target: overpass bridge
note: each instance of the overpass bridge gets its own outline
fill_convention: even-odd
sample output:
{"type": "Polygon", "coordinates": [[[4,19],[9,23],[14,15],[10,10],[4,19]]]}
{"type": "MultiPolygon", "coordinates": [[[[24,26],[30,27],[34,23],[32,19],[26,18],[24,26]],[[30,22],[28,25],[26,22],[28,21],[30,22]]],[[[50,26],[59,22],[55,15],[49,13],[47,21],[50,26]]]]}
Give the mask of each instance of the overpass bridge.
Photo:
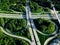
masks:
{"type": "MultiPolygon", "coordinates": [[[[25,19],[26,17],[26,15],[20,14],[8,14],[0,13],[0,18],[10,18],[15,19],[13,18],[20,19],[25,19]]],[[[32,14],[31,16],[33,17],[30,19],[36,19],[40,18],[49,19],[57,19],[55,15],[47,14],[32,14]]],[[[58,15],[60,19],[60,14],[58,14],[58,15]]]]}

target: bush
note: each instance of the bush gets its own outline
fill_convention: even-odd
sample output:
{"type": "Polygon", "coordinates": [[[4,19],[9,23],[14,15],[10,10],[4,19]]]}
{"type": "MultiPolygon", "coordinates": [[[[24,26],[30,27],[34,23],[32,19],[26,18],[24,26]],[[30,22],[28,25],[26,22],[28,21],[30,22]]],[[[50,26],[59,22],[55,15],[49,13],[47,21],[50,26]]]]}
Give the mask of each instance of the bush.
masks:
{"type": "MultiPolygon", "coordinates": [[[[28,29],[26,29],[26,20],[20,19],[11,19],[1,18],[0,21],[1,26],[5,29],[9,29],[8,31],[11,31],[9,32],[15,35],[22,36],[27,38],[30,39],[30,34],[28,29]]],[[[29,45],[29,43],[23,40],[18,39],[10,37],[1,32],[1,28],[0,31],[0,45],[29,45]]],[[[4,30],[6,31],[8,30],[4,30]]]]}
{"type": "Polygon", "coordinates": [[[42,11],[42,7],[37,4],[38,3],[31,1],[33,2],[30,2],[31,11],[36,13],[40,13],[42,11]]]}
{"type": "Polygon", "coordinates": [[[38,30],[44,33],[49,34],[54,32],[56,27],[55,26],[55,25],[52,21],[48,20],[40,19],[38,19],[34,21],[36,26],[38,30]]]}
{"type": "Polygon", "coordinates": [[[0,45],[29,45],[29,43],[23,40],[10,37],[1,32],[1,29],[0,31],[0,45]]]}

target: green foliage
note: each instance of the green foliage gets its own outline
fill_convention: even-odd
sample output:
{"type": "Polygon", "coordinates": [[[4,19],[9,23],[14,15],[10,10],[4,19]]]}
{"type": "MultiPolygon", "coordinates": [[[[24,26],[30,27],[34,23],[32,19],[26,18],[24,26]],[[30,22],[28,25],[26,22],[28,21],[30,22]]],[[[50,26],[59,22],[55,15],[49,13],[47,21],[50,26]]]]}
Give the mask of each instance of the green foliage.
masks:
{"type": "Polygon", "coordinates": [[[1,26],[5,27],[3,26],[5,26],[5,22],[6,24],[9,20],[10,19],[0,18],[0,22],[1,26]]]}
{"type": "Polygon", "coordinates": [[[31,11],[33,12],[37,12],[38,13],[42,11],[42,7],[37,4],[38,3],[31,1],[33,2],[30,2],[31,11]]]}
{"type": "Polygon", "coordinates": [[[48,40],[49,36],[45,36],[40,34],[39,32],[38,35],[41,42],[41,45],[44,45],[44,43],[46,40],[47,38],[48,40]]]}
{"type": "MultiPolygon", "coordinates": [[[[1,17],[0,22],[1,25],[4,29],[9,29],[10,33],[14,34],[15,35],[22,36],[27,38],[30,39],[30,36],[29,29],[26,29],[26,20],[20,19],[10,19],[2,18],[1,17]],[[6,28],[6,26],[7,26],[7,27],[6,28]]],[[[29,43],[23,40],[10,37],[1,32],[1,28],[0,30],[0,45],[29,45],[29,43]]],[[[5,30],[5,31],[6,31],[7,30],[5,30]]]]}
{"type": "Polygon", "coordinates": [[[2,0],[0,4],[0,8],[1,10],[6,10],[6,11],[12,9],[12,7],[14,7],[13,10],[16,10],[17,11],[18,10],[18,11],[21,11],[22,10],[22,11],[25,11],[24,7],[25,7],[26,0],[2,0]],[[19,5],[19,4],[22,4],[22,5],[19,5]],[[16,9],[14,9],[14,8],[16,8],[16,9]],[[15,6],[15,7],[14,7],[15,6]]]}
{"type": "Polygon", "coordinates": [[[45,8],[44,11],[46,12],[50,12],[50,9],[49,8],[45,8]]]}
{"type": "Polygon", "coordinates": [[[1,29],[0,32],[0,45],[29,45],[26,41],[19,39],[13,38],[6,35],[1,32],[1,29]]]}
{"type": "Polygon", "coordinates": [[[38,20],[34,20],[36,21],[35,24],[38,30],[39,30],[44,33],[50,34],[54,32],[56,28],[54,23],[52,21],[48,20],[40,19],[36,19],[38,20]]]}
{"type": "MultiPolygon", "coordinates": [[[[55,24],[50,20],[41,19],[39,18],[40,19],[35,19],[34,22],[37,29],[42,32],[46,34],[50,34],[54,32],[55,30],[55,24]]],[[[42,45],[44,45],[44,43],[46,40],[47,39],[51,36],[47,36],[41,35],[39,32],[38,35],[42,45]]]]}
{"type": "Polygon", "coordinates": [[[4,20],[2,19],[0,19],[0,23],[4,28],[5,23],[4,25],[4,20]]]}
{"type": "MultiPolygon", "coordinates": [[[[5,10],[6,10],[6,11],[11,9],[17,11],[21,12],[25,12],[26,2],[26,0],[1,0],[0,5],[0,9],[5,10]]],[[[47,0],[31,0],[30,3],[31,11],[33,12],[37,12],[38,13],[42,11],[42,8],[43,7],[47,7],[51,9],[51,3],[53,2],[57,10],[58,9],[60,9],[60,8],[59,8],[60,4],[59,0],[53,0],[55,1],[51,0],[49,1],[47,0]],[[41,7],[41,6],[42,6],[42,7],[41,7]]],[[[50,9],[45,9],[48,11],[50,9]]]]}
{"type": "Polygon", "coordinates": [[[8,28],[13,31],[15,30],[15,31],[21,30],[26,27],[26,20],[22,20],[22,19],[21,20],[16,19],[16,20],[13,20],[9,23],[8,28]],[[9,26],[10,24],[11,26],[9,26]],[[10,28],[10,27],[12,27],[10,28]],[[11,29],[12,28],[12,29],[11,29]]]}

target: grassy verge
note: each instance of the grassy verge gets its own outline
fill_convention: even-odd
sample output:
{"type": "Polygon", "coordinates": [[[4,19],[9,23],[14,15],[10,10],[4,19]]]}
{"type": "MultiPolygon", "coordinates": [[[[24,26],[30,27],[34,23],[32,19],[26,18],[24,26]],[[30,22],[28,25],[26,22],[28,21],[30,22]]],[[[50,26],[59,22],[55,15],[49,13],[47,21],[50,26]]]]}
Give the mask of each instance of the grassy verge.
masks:
{"type": "Polygon", "coordinates": [[[39,39],[42,45],[44,45],[44,41],[45,42],[48,37],[49,39],[49,36],[45,36],[38,33],[39,39]]]}

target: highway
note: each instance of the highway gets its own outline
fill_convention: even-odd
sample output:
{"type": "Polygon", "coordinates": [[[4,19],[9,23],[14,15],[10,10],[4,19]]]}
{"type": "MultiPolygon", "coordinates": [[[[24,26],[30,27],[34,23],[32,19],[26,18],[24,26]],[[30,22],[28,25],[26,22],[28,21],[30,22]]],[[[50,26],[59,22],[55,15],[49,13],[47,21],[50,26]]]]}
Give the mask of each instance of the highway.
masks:
{"type": "Polygon", "coordinates": [[[31,45],[36,45],[33,33],[30,23],[29,16],[29,0],[27,0],[26,5],[26,16],[27,22],[27,26],[29,29],[29,30],[31,37],[31,45]]]}
{"type": "Polygon", "coordinates": [[[52,4],[53,10],[55,13],[55,15],[58,20],[58,21],[60,25],[60,20],[58,14],[56,12],[56,8],[55,10],[54,4],[52,4]]]}
{"type": "MultiPolygon", "coordinates": [[[[0,13],[0,18],[7,18],[18,19],[25,19],[26,17],[26,15],[20,14],[21,15],[17,14],[6,14],[0,13]]],[[[37,15],[34,14],[32,15],[30,16],[32,16],[31,19],[36,19],[40,18],[49,19],[57,19],[55,15],[43,14],[44,15],[40,14],[35,14],[37,15]]],[[[58,14],[59,16],[60,19],[60,14],[58,14]]]]}
{"type": "Polygon", "coordinates": [[[47,39],[44,43],[44,45],[48,45],[48,44],[50,41],[58,36],[58,34],[55,34],[55,35],[47,39]]]}
{"type": "Polygon", "coordinates": [[[0,26],[0,30],[5,34],[12,37],[25,40],[26,41],[30,43],[31,45],[31,41],[28,39],[24,37],[11,34],[7,32],[0,26]]]}
{"type": "Polygon", "coordinates": [[[28,13],[25,14],[29,14],[27,16],[27,21],[29,21],[31,21],[27,23],[30,23],[32,30],[34,34],[34,37],[36,45],[41,45],[40,41],[38,37],[38,35],[36,31],[36,29],[34,23],[32,18],[31,20],[32,16],[30,15],[32,15],[30,10],[29,3],[30,0],[28,0],[27,7],[28,12],[27,10],[28,13]],[[28,20],[28,19],[29,19],[30,20],[28,20]]]}
{"type": "MultiPolygon", "coordinates": [[[[29,0],[27,0],[26,11],[27,24],[27,28],[28,26],[30,30],[28,31],[30,31],[31,39],[33,41],[31,41],[28,39],[24,37],[14,35],[7,32],[1,27],[0,28],[2,32],[9,36],[21,39],[28,41],[31,45],[36,45],[37,42],[37,45],[41,45],[36,31],[34,27],[34,23],[32,19],[31,21],[31,13],[29,5],[28,6],[29,0]],[[32,25],[31,26],[31,24],[32,24],[32,25]]],[[[15,18],[20,19],[22,15],[12,14],[0,14],[0,18],[15,18]]],[[[23,16],[23,18],[24,18],[24,17],[23,16]]]]}
{"type": "Polygon", "coordinates": [[[57,19],[60,25],[60,16],[58,15],[56,10],[54,6],[54,2],[52,0],[48,0],[48,2],[51,2],[51,6],[54,12],[57,19]]]}
{"type": "MultiPolygon", "coordinates": [[[[55,34],[55,35],[49,38],[45,41],[44,45],[48,45],[48,44],[50,41],[58,36],[58,34],[55,34]]],[[[54,6],[54,4],[51,4],[52,7],[56,17],[60,25],[60,21],[59,16],[56,12],[56,10],[54,6]]]]}
{"type": "MultiPolygon", "coordinates": [[[[7,18],[20,19],[25,19],[26,17],[27,21],[27,26],[29,29],[29,30],[31,37],[31,41],[28,39],[24,37],[14,35],[7,32],[1,27],[0,28],[2,32],[9,36],[21,39],[25,40],[31,44],[32,45],[41,45],[37,32],[41,33],[41,34],[45,35],[47,35],[40,32],[37,30],[34,24],[33,19],[43,18],[46,19],[58,19],[58,20],[60,24],[60,18],[59,20],[60,15],[60,13],[58,17],[58,14],[56,12],[55,7],[53,6],[52,5],[53,9],[54,13],[55,11],[55,15],[47,14],[43,14],[45,15],[39,14],[35,15],[34,13],[33,16],[30,10],[29,4],[30,0],[27,0],[26,7],[26,15],[20,14],[4,14],[0,13],[0,18],[7,18]]],[[[49,38],[45,41],[44,45],[47,45],[48,42],[54,38],[57,37],[57,34],[56,35],[49,38]]],[[[55,31],[54,33],[51,34],[57,33],[55,31]]]]}

